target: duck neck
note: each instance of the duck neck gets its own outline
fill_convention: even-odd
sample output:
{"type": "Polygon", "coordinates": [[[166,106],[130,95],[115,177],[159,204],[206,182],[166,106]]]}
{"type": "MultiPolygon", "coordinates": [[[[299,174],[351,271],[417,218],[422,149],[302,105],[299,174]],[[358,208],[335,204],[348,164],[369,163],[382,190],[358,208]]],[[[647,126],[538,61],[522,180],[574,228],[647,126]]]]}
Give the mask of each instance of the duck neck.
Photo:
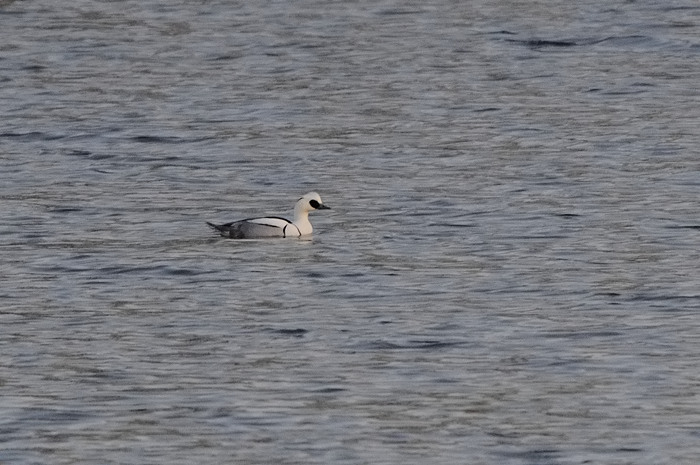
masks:
{"type": "Polygon", "coordinates": [[[302,235],[311,234],[312,230],[312,226],[308,218],[308,214],[309,212],[301,208],[295,208],[294,215],[294,219],[293,223],[299,230],[302,235]]]}

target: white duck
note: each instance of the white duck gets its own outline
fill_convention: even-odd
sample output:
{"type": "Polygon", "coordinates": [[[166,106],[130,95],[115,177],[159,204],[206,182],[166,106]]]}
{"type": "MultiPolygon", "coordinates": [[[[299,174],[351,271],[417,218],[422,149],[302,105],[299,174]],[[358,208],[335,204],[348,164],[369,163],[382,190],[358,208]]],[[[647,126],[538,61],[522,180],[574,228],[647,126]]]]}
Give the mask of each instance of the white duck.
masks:
{"type": "Polygon", "coordinates": [[[331,209],[324,205],[318,193],[311,191],[298,200],[294,209],[294,221],[279,217],[271,217],[251,218],[219,225],[207,222],[208,225],[218,232],[224,237],[238,239],[283,237],[297,237],[311,234],[313,229],[308,217],[309,212],[314,210],[331,209]]]}

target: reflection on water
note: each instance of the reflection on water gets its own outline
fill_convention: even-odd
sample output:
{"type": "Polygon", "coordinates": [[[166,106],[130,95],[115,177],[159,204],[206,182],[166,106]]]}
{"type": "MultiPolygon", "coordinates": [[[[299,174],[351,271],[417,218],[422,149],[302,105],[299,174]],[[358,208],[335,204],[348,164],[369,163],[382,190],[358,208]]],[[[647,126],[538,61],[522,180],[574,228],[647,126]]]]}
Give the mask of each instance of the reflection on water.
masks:
{"type": "Polygon", "coordinates": [[[0,182],[0,345],[0,461],[11,463],[395,463],[399,462],[533,464],[614,463],[694,463],[698,450],[698,251],[697,70],[699,6],[649,1],[616,5],[488,2],[461,5],[437,1],[408,6],[391,2],[232,4],[225,2],[132,2],[104,3],[0,2],[1,159],[0,182]],[[225,241],[210,232],[204,221],[288,213],[290,201],[317,189],[334,210],[313,218],[314,236],[308,240],[225,241]]]}

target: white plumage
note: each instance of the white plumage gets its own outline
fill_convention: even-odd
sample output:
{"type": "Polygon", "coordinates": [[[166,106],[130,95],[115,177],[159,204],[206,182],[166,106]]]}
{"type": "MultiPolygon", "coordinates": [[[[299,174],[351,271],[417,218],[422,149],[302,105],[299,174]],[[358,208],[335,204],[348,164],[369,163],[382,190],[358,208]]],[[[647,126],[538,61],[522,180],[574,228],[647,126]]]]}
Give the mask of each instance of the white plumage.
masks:
{"type": "Polygon", "coordinates": [[[309,192],[298,200],[294,209],[294,221],[279,217],[271,217],[251,218],[219,225],[206,223],[224,237],[237,239],[287,237],[295,237],[312,234],[313,228],[307,217],[310,211],[325,209],[331,209],[322,203],[321,197],[315,192],[309,192]]]}

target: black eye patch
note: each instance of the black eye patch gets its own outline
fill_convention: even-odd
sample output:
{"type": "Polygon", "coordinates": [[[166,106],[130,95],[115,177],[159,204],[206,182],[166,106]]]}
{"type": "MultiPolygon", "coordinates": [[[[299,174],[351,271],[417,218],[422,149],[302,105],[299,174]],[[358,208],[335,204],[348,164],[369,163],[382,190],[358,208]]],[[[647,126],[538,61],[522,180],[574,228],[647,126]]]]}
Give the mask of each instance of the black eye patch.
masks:
{"type": "Polygon", "coordinates": [[[310,206],[315,209],[318,209],[320,205],[318,201],[314,199],[313,199],[309,201],[310,206]]]}

